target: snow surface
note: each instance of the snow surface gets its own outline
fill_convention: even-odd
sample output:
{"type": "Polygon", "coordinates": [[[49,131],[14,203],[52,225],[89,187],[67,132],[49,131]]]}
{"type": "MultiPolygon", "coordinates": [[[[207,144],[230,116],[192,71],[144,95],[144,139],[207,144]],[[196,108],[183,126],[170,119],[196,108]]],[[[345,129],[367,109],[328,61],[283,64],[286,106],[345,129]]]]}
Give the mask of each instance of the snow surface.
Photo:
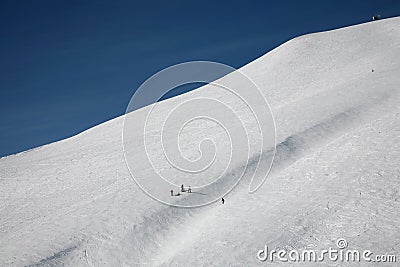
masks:
{"type": "MultiPolygon", "coordinates": [[[[194,209],[173,208],[151,199],[133,182],[124,160],[122,145],[122,131],[123,117],[116,118],[68,139],[0,159],[0,266],[51,266],[56,265],[79,266],[131,266],[137,264],[164,265],[208,265],[223,266],[266,265],[257,261],[257,251],[267,244],[270,248],[323,249],[334,246],[336,239],[345,238],[351,248],[400,255],[400,104],[400,18],[392,18],[331,31],[306,35],[291,40],[240,69],[253,80],[268,99],[275,118],[277,147],[275,160],[270,175],[262,187],[254,194],[248,194],[250,179],[246,176],[233,191],[225,197],[225,204],[217,203],[194,209]]],[[[198,151],[190,148],[206,135],[224,144],[224,134],[215,125],[199,124],[182,136],[183,146],[182,151],[188,158],[195,157],[198,151]]],[[[224,93],[206,86],[187,94],[161,102],[159,115],[194,95],[226,100],[224,93]]],[[[127,115],[139,119],[146,114],[147,107],[127,115]]],[[[332,265],[347,265],[342,262],[325,262],[332,265]]],[[[231,168],[228,173],[235,175],[236,168],[231,168]]]]}

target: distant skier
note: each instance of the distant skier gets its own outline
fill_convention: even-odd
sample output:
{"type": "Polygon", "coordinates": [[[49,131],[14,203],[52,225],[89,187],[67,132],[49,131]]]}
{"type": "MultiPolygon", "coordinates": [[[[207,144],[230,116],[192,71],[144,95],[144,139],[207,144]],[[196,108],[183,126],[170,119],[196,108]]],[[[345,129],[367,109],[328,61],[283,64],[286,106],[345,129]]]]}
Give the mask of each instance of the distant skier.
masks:
{"type": "Polygon", "coordinates": [[[381,18],[381,16],[379,15],[374,15],[372,18],[373,21],[380,20],[381,18]]]}
{"type": "Polygon", "coordinates": [[[181,192],[185,192],[183,183],[181,186],[181,192]]]}
{"type": "Polygon", "coordinates": [[[170,190],[171,196],[173,196],[173,190],[170,190]]]}
{"type": "Polygon", "coordinates": [[[225,201],[223,197],[221,201],[222,201],[222,203],[223,205],[225,201]]]}
{"type": "Polygon", "coordinates": [[[188,189],[188,193],[189,193],[193,192],[191,191],[191,187],[189,185],[188,189]]]}

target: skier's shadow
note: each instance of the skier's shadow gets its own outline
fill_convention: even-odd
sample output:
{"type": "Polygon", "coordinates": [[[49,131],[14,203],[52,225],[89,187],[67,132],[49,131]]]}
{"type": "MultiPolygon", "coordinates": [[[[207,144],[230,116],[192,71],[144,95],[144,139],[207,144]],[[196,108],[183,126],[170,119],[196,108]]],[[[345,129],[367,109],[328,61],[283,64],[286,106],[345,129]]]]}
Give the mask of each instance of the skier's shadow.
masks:
{"type": "Polygon", "coordinates": [[[197,192],[189,191],[191,192],[187,191],[182,191],[184,192],[179,192],[176,194],[171,195],[174,196],[181,196],[184,194],[182,193],[194,194],[207,195],[207,194],[199,192],[197,192]]]}

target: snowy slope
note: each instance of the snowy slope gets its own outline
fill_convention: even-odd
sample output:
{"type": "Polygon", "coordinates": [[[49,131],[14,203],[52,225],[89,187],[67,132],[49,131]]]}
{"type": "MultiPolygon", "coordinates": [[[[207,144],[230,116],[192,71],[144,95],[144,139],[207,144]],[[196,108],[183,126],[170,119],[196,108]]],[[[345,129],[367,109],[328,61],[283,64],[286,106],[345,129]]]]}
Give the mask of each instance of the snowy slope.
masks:
{"type": "MultiPolygon", "coordinates": [[[[156,265],[257,265],[256,252],[265,246],[303,249],[312,247],[324,249],[334,245],[336,238],[346,238],[350,247],[400,255],[399,233],[400,229],[400,105],[400,18],[393,18],[327,32],[312,34],[293,39],[240,69],[256,83],[268,99],[275,117],[277,146],[274,164],[270,175],[262,187],[255,194],[248,194],[249,179],[245,178],[226,198],[226,204],[215,203],[201,208],[191,209],[172,208],[151,199],[134,183],[124,161],[121,136],[123,117],[117,118],[88,130],[72,138],[0,159],[0,266],[40,266],[57,265],[82,266],[151,264],[156,265]]],[[[223,93],[205,86],[190,93],[161,102],[159,115],[185,100],[195,96],[225,99],[223,93]]],[[[201,136],[205,134],[223,142],[223,135],[211,126],[192,130],[201,136]]],[[[138,120],[146,113],[147,107],[129,114],[138,120]]],[[[193,133],[189,131],[183,138],[189,145],[193,133]]]]}

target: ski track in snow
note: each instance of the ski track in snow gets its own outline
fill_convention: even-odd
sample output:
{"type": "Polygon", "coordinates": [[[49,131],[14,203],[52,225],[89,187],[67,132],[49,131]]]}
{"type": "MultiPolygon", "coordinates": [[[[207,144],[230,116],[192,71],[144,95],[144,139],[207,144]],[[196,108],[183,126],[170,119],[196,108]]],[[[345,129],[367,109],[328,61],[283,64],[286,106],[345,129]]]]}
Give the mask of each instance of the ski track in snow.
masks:
{"type": "MultiPolygon", "coordinates": [[[[255,254],[267,244],[272,248],[298,249],[311,248],[325,249],[334,245],[336,238],[346,238],[350,247],[400,255],[400,243],[397,235],[400,231],[400,179],[399,163],[400,155],[400,108],[399,104],[400,66],[400,18],[394,18],[328,32],[303,36],[290,41],[241,69],[254,80],[270,101],[277,125],[277,143],[275,160],[269,177],[256,193],[248,195],[249,179],[248,174],[232,192],[227,195],[225,204],[217,203],[194,209],[173,208],[156,202],[143,193],[132,180],[123,160],[121,141],[122,118],[117,118],[66,140],[0,159],[0,266],[93,266],[112,265],[116,266],[149,265],[258,265],[255,254]]],[[[223,186],[224,179],[237,175],[234,168],[215,184],[215,191],[223,186]]],[[[205,87],[180,97],[208,94],[205,87]]],[[[255,169],[256,158],[250,158],[249,169],[255,169]]],[[[162,105],[172,105],[176,99],[163,101],[162,105]]],[[[201,195],[192,193],[183,197],[201,198],[201,195]]],[[[272,157],[272,151],[268,149],[263,152],[272,157]]],[[[325,263],[340,266],[346,263],[325,263]]]]}

